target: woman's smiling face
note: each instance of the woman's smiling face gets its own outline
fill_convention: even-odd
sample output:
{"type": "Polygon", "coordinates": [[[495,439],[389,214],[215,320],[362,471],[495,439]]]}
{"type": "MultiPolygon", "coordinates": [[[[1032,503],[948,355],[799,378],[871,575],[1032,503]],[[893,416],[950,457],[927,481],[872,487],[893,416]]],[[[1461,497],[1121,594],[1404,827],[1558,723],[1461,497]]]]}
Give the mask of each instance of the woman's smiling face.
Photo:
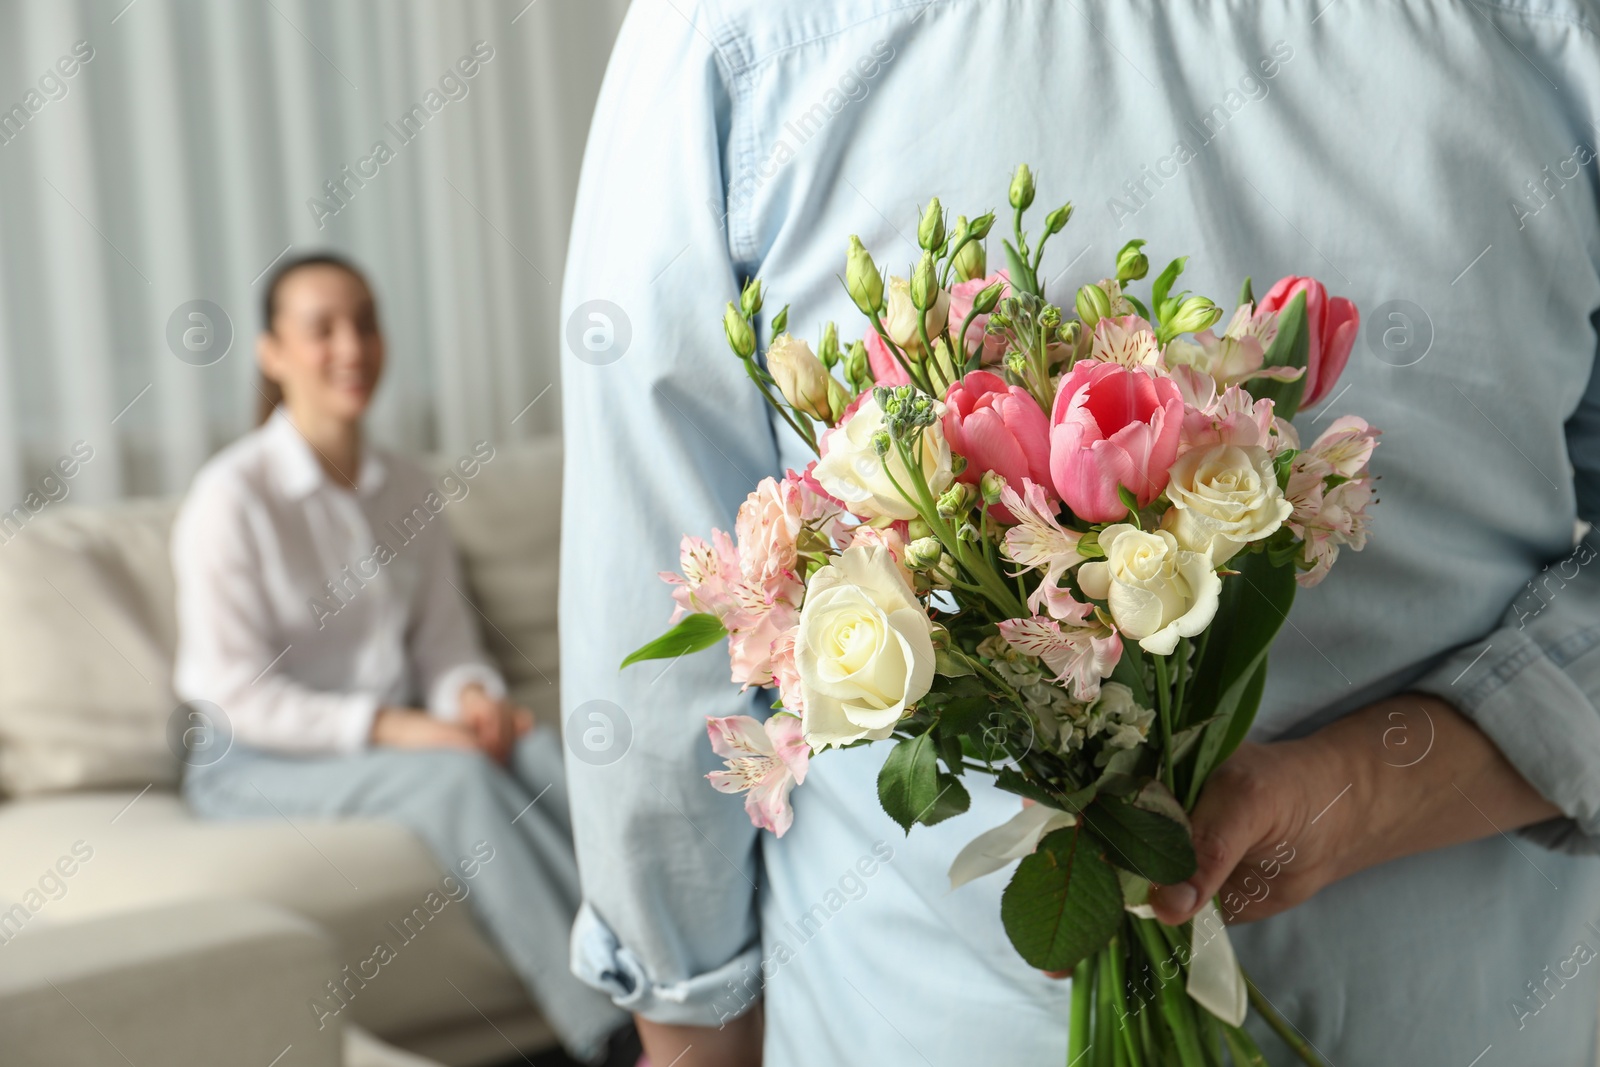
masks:
{"type": "Polygon", "coordinates": [[[361,419],[381,378],[386,352],[372,295],[362,279],[337,265],[315,264],[294,271],[279,282],[272,328],[258,340],[258,359],[265,375],[280,384],[290,411],[309,418],[354,421],[361,419]]]}

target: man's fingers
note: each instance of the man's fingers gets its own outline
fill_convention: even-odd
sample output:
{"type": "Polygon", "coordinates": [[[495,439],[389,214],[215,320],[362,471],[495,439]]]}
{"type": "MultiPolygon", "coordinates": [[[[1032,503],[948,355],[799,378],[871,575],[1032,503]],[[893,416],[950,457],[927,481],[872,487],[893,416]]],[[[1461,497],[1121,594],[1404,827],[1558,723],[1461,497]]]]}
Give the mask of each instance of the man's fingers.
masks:
{"type": "Polygon", "coordinates": [[[1225,764],[1208,782],[1191,816],[1197,871],[1190,879],[1176,885],[1154,887],[1149,900],[1161,921],[1174,926],[1190,918],[1219,891],[1244,855],[1259,841],[1267,826],[1270,808],[1259,780],[1246,773],[1233,773],[1225,764]]]}

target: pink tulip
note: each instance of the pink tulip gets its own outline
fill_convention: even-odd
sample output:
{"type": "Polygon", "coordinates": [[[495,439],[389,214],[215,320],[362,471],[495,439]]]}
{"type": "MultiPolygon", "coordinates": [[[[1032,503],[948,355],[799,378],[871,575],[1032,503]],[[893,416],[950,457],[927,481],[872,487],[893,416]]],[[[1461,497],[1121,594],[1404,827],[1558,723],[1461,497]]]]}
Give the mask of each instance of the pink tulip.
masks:
{"type": "MultiPolygon", "coordinates": [[[[1044,486],[1050,485],[1050,424],[1039,404],[1029,392],[988,371],[976,370],[952,384],[945,398],[944,431],[952,450],[969,461],[960,479],[976,485],[985,471],[995,471],[1011,486],[1021,487],[1025,478],[1044,486]]],[[[1003,521],[1014,521],[1002,505],[995,505],[994,515],[1003,521]]]]}
{"type": "Polygon", "coordinates": [[[1149,504],[1164,490],[1179,448],[1185,406],[1179,387],[1170,378],[1112,363],[1080,360],[1060,383],[1051,414],[1050,449],[1050,477],[1061,498],[1077,517],[1094,523],[1120,520],[1128,512],[1118,493],[1119,486],[1131,491],[1141,508],[1149,504]]]}
{"type": "Polygon", "coordinates": [[[1259,303],[1257,311],[1281,313],[1299,292],[1304,292],[1306,297],[1306,320],[1308,332],[1308,359],[1300,410],[1309,409],[1329,394],[1345,368],[1359,329],[1360,315],[1353,301],[1343,297],[1329,297],[1323,284],[1311,277],[1287,276],[1275,283],[1259,303]]]}

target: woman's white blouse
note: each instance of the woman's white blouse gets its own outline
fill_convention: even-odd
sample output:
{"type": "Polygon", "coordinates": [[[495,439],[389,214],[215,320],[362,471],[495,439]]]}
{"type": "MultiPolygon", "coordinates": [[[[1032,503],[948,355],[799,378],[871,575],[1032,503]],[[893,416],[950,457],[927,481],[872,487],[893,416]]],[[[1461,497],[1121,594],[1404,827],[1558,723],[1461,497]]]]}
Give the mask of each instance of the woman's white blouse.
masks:
{"type": "Polygon", "coordinates": [[[450,498],[412,463],[368,446],[354,491],[331,483],[312,449],[281,407],[263,426],[223,450],[198,473],[176,521],[172,539],[179,635],[174,687],[182,700],[205,700],[220,707],[237,744],[299,754],[352,753],[367,745],[375,712],[382,705],[421,705],[440,718],[454,718],[462,688],[474,682],[500,697],[505,685],[480,648],[443,514],[450,498]]]}

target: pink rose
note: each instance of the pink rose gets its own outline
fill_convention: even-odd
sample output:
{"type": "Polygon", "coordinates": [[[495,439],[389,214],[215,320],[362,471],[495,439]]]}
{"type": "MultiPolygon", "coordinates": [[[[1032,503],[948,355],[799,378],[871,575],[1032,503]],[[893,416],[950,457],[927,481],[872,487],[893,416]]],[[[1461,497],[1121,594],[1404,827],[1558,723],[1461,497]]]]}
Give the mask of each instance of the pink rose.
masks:
{"type": "MultiPolygon", "coordinates": [[[[1001,300],[1010,296],[1009,276],[1005,270],[1000,270],[984,278],[976,278],[951,286],[948,319],[948,324],[953,338],[972,309],[978,293],[998,282],[1005,282],[1006,286],[1001,293],[1001,300]]],[[[990,315],[981,314],[974,317],[965,336],[965,346],[968,351],[981,343],[985,349],[981,363],[988,365],[1000,363],[1004,353],[1005,342],[1002,337],[989,337],[986,332],[990,315]]]]}
{"type": "Polygon", "coordinates": [[[1121,520],[1128,511],[1119,497],[1118,486],[1128,489],[1142,508],[1152,502],[1166,487],[1169,469],[1177,457],[1186,406],[1178,386],[1170,378],[1112,363],[1080,360],[1061,381],[1051,413],[1050,452],[1050,477],[1063,502],[1080,518],[1093,523],[1121,520]]]}
{"type": "Polygon", "coordinates": [[[1308,359],[1300,410],[1309,409],[1329,394],[1345,368],[1359,328],[1359,312],[1352,301],[1343,297],[1329,297],[1324,286],[1314,278],[1289,276],[1276,282],[1258,304],[1258,311],[1281,313],[1298,293],[1305,292],[1308,336],[1308,359]]]}
{"type": "MultiPolygon", "coordinates": [[[[1042,486],[1050,485],[1050,423],[1035,398],[1024,388],[1008,384],[1002,377],[979,369],[952,384],[945,397],[944,432],[952,450],[969,461],[959,479],[976,485],[985,471],[995,471],[1010,485],[1020,487],[1027,478],[1042,486]]],[[[994,514],[1003,521],[1013,521],[1008,511],[996,504],[994,514]]]]}

